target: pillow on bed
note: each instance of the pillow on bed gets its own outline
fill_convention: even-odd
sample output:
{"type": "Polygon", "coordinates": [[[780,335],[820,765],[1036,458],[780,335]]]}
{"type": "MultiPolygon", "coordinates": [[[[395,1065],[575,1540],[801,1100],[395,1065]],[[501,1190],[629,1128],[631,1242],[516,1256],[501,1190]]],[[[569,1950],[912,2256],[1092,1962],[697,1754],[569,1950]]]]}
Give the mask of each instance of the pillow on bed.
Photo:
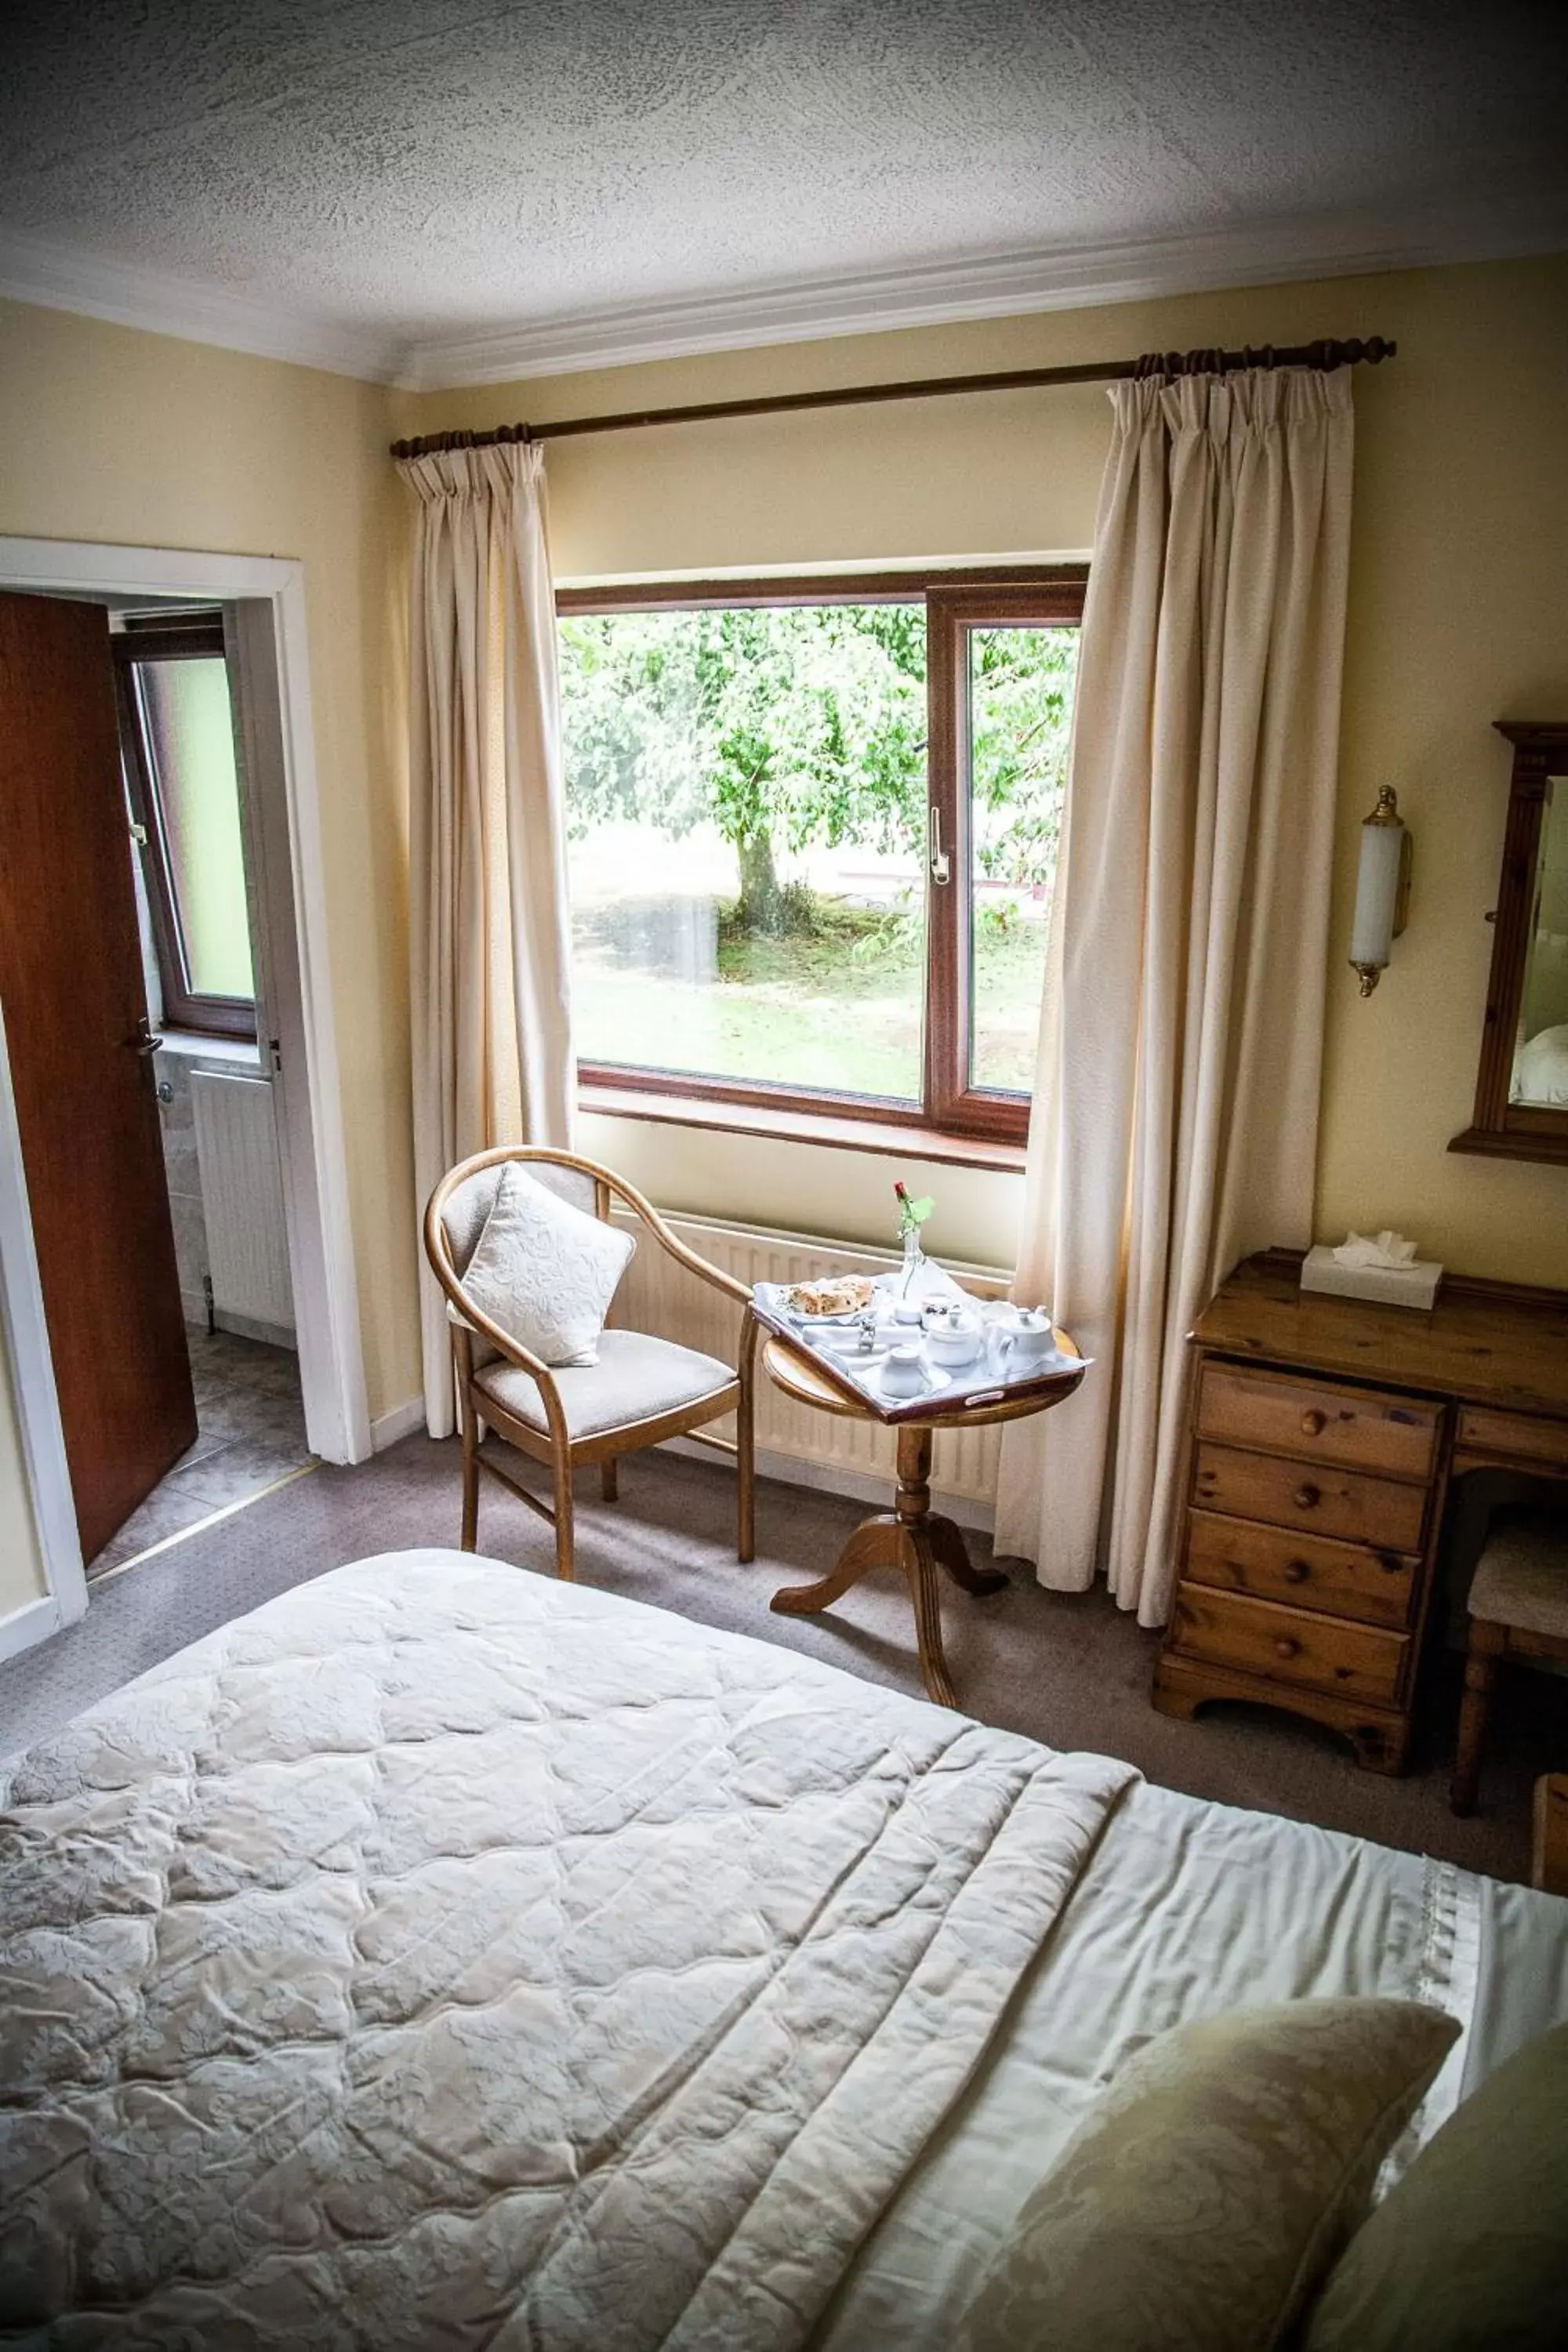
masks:
{"type": "Polygon", "coordinates": [[[530,1176],[520,1163],[509,1162],[504,1168],[487,1219],[462,1277],[463,1292],[500,1328],[546,1365],[591,1365],[598,1361],[597,1342],[618,1281],[636,1247],[634,1237],[577,1209],[530,1176]]]}
{"type": "Polygon", "coordinates": [[[961,2352],[1260,2352],[1281,2342],[1310,2294],[1365,2212],[1377,2169],[1460,2030],[1454,2019],[1424,2004],[1346,1998],[1229,2012],[1161,2034],[1124,2065],[1050,2174],[1026,2202],[1009,2242],[994,2260],[959,2330],[961,2352]]]}
{"type": "Polygon", "coordinates": [[[1568,2339],[1568,2025],[1517,2052],[1438,2131],[1360,2231],[1330,2279],[1307,2333],[1308,2352],[1553,2352],[1568,2339]]]}

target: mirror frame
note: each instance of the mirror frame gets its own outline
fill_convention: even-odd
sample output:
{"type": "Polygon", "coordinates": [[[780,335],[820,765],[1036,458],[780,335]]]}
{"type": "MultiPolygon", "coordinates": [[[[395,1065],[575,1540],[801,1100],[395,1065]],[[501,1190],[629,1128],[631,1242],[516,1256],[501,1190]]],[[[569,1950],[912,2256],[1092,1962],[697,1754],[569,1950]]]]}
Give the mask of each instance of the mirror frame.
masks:
{"type": "Polygon", "coordinates": [[[1495,929],[1472,1125],[1450,1141],[1449,1150],[1568,1165],[1568,1108],[1529,1107],[1510,1102],[1517,1031],[1531,937],[1532,899],[1548,777],[1568,777],[1568,722],[1499,721],[1495,728],[1513,747],[1511,782],[1496,908],[1489,918],[1495,929]]]}

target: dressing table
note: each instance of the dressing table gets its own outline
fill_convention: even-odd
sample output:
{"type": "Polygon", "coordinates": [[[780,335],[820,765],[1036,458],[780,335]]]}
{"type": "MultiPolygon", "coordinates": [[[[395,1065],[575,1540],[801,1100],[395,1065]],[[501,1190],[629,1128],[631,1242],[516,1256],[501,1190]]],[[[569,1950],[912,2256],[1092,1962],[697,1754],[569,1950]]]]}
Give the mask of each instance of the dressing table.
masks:
{"type": "Polygon", "coordinates": [[[1221,1286],[1189,1336],[1192,1367],[1178,1592],[1154,1679],[1153,1705],[1164,1713],[1189,1717],[1212,1698],[1257,1700],[1320,1720],[1348,1736],[1363,1767],[1395,1773],[1406,1763],[1418,1660],[1450,1484],[1473,1469],[1501,1469],[1568,1483],[1568,1293],[1449,1276],[1430,1312],[1300,1291],[1299,1253],[1268,1252],[1244,1262],[1221,1286]]]}

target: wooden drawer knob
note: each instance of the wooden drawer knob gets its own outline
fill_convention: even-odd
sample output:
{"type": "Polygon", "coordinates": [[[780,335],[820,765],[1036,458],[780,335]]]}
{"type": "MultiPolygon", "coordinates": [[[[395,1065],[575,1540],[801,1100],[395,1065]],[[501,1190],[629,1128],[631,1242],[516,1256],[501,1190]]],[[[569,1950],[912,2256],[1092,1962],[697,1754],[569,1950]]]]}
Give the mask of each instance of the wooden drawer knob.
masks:
{"type": "Polygon", "coordinates": [[[1287,1636],[1278,1638],[1273,1645],[1279,1657],[1289,1660],[1300,1654],[1301,1645],[1299,1640],[1287,1636]]]}
{"type": "Polygon", "coordinates": [[[1292,1559],[1287,1563],[1283,1570],[1284,1580],[1292,1585],[1299,1585],[1308,1580],[1311,1572],[1308,1562],[1299,1559],[1292,1559]]]}
{"type": "Polygon", "coordinates": [[[1303,1413],[1300,1425],[1303,1433],[1310,1436],[1316,1436],[1323,1431],[1327,1424],[1327,1415],[1321,1410],[1313,1408],[1303,1413]]]}
{"type": "Polygon", "coordinates": [[[1321,1500],[1321,1489],[1310,1482],[1303,1482],[1294,1490],[1293,1500],[1297,1507],[1305,1509],[1315,1507],[1321,1500]]]}

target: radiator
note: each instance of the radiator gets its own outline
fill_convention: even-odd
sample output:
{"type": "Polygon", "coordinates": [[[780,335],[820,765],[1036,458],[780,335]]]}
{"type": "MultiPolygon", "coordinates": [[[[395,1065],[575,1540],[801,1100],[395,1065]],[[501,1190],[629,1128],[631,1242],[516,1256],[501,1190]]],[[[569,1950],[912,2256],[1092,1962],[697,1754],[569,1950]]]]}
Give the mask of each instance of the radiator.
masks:
{"type": "MultiPolygon", "coordinates": [[[[788,1401],[760,1370],[755,1402],[759,1470],[879,1499],[894,1481],[895,1434],[873,1423],[842,1418],[788,1401]]],[[[734,1362],[741,1309],[672,1260],[630,1214],[616,1211],[616,1220],[639,1238],[609,1318],[613,1324],[647,1330],[734,1362]]],[[[789,1282],[839,1271],[878,1271],[900,1264],[899,1254],[796,1234],[752,1229],[695,1216],[669,1216],[666,1220],[688,1246],[749,1286],[760,1281],[789,1282]]],[[[976,1526],[990,1524],[1001,1430],[995,1426],[939,1431],[935,1442],[931,1485],[952,1513],[976,1526]]],[[[953,1265],[948,1269],[979,1297],[1005,1296],[1011,1277],[1000,1269],[953,1265]]],[[[715,1427],[733,1434],[729,1422],[715,1427]]]]}
{"type": "Polygon", "coordinates": [[[195,1129],[215,1309],[222,1326],[260,1339],[292,1340],[294,1315],[272,1088],[266,1079],[198,1071],[191,1078],[195,1129]]]}

